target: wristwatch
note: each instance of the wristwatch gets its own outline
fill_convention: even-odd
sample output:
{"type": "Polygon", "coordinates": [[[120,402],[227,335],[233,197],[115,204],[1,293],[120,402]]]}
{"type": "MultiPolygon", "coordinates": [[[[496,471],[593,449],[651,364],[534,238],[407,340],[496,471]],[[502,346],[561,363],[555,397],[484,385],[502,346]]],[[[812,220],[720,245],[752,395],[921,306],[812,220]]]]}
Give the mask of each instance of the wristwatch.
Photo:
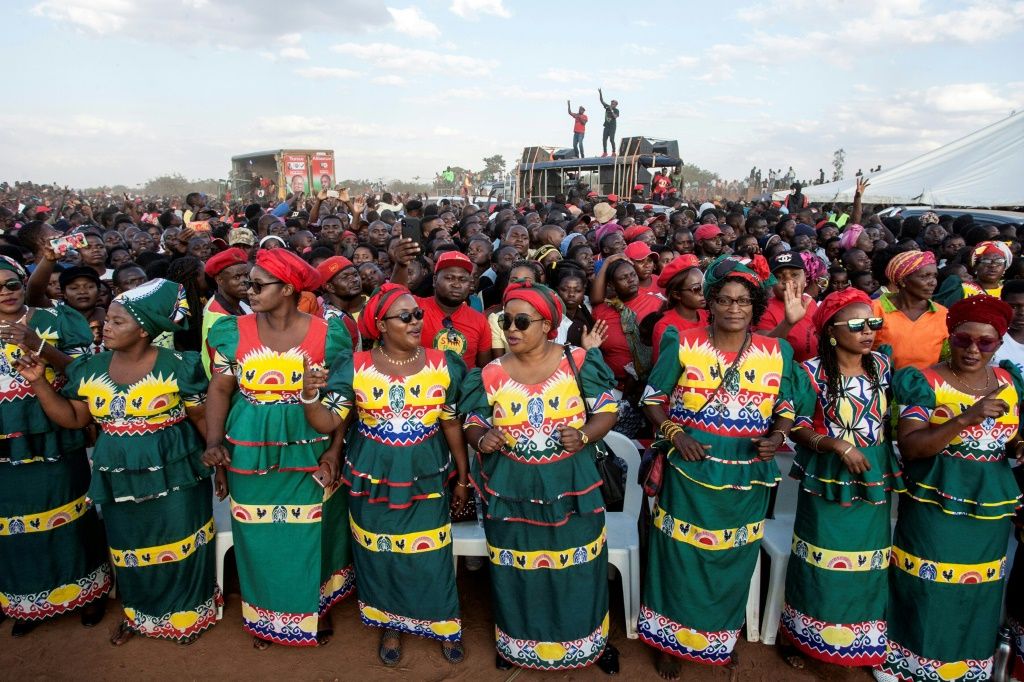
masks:
{"type": "Polygon", "coordinates": [[[590,442],[588,437],[586,433],[581,429],[577,429],[580,435],[581,444],[586,445],[590,442]]]}

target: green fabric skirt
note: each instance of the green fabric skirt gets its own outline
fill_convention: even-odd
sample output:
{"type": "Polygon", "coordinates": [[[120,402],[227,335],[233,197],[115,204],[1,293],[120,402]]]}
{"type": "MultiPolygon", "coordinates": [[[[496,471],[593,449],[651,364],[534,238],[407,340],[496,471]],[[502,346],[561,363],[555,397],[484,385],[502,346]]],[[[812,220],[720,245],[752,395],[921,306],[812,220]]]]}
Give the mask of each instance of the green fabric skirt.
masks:
{"type": "Polygon", "coordinates": [[[212,514],[212,495],[208,479],[199,484],[142,502],[105,503],[102,507],[119,593],[127,620],[132,630],[146,636],[180,641],[188,639],[215,625],[217,606],[223,602],[215,574],[215,531],[212,514]]]}
{"type": "Polygon", "coordinates": [[[875,505],[858,499],[844,506],[801,489],[799,493],[791,555],[786,576],[786,599],[781,622],[782,630],[795,647],[807,656],[843,666],[870,666],[884,661],[887,641],[885,617],[888,595],[888,573],[891,539],[890,505],[887,492],[883,495],[884,502],[875,505]]]}
{"type": "Polygon", "coordinates": [[[315,647],[318,618],[353,591],[355,584],[348,530],[348,506],[344,489],[323,490],[307,472],[271,471],[262,475],[242,474],[228,470],[233,535],[242,599],[243,627],[254,636],[283,645],[315,647]]]}
{"type": "Polygon", "coordinates": [[[769,498],[769,488],[764,485],[752,485],[746,490],[733,488],[713,489],[700,484],[677,469],[671,456],[665,468],[663,487],[656,506],[650,545],[647,577],[641,602],[638,630],[640,638],[648,644],[674,656],[706,664],[721,665],[729,662],[743,622],[750,581],[757,560],[769,498]]]}
{"type": "Polygon", "coordinates": [[[96,512],[86,498],[89,482],[89,467],[84,448],[65,453],[53,461],[37,461],[21,464],[0,463],[0,611],[15,619],[36,621],[59,615],[98,600],[109,592],[112,578],[102,538],[102,530],[96,512]]]}
{"type": "Polygon", "coordinates": [[[393,629],[443,641],[457,641],[462,638],[451,541],[451,526],[448,495],[437,498],[416,501],[404,509],[390,509],[387,503],[369,503],[366,497],[349,497],[350,524],[353,540],[353,556],[358,586],[360,616],[365,625],[393,629]]]}
{"type": "Polygon", "coordinates": [[[562,670],[586,667],[596,661],[604,651],[608,637],[608,570],[604,511],[570,516],[563,525],[546,526],[487,518],[484,523],[489,555],[496,633],[496,647],[499,655],[516,666],[544,670],[562,670]]]}
{"type": "Polygon", "coordinates": [[[935,505],[904,495],[900,502],[899,516],[893,541],[888,610],[889,651],[881,669],[904,680],[959,680],[965,682],[988,680],[992,674],[1006,568],[1005,558],[1011,523],[1007,518],[990,520],[951,515],[935,505]]]}

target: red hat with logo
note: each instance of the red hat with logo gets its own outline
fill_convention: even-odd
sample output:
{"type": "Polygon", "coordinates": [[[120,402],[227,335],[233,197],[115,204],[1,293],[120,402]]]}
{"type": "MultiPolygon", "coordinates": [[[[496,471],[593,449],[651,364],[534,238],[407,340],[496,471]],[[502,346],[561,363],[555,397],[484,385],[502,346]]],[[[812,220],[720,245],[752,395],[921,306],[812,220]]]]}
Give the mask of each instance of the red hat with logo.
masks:
{"type": "Polygon", "coordinates": [[[437,260],[434,270],[435,273],[439,272],[444,269],[452,267],[458,267],[463,269],[472,274],[474,267],[472,261],[466,254],[456,251],[446,251],[437,260]]]}
{"type": "Polygon", "coordinates": [[[354,264],[347,258],[343,256],[333,256],[321,262],[316,268],[321,277],[324,283],[328,282],[337,274],[341,271],[350,267],[354,267],[354,264]]]}

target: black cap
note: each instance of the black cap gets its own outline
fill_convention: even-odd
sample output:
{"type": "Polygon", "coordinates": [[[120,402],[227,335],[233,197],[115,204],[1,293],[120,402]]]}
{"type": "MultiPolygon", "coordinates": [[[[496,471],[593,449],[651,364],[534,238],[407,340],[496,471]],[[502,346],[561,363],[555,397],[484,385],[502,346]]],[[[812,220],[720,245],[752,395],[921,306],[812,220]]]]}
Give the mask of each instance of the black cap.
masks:
{"type": "Polygon", "coordinates": [[[65,289],[71,282],[77,279],[84,278],[94,281],[98,286],[101,280],[99,275],[93,268],[85,266],[75,266],[67,269],[61,272],[59,278],[59,285],[61,289],[65,289]]]}
{"type": "Polygon", "coordinates": [[[795,251],[787,251],[779,254],[772,258],[769,264],[770,269],[773,273],[780,269],[789,268],[804,270],[805,268],[803,260],[799,253],[795,251]]]}

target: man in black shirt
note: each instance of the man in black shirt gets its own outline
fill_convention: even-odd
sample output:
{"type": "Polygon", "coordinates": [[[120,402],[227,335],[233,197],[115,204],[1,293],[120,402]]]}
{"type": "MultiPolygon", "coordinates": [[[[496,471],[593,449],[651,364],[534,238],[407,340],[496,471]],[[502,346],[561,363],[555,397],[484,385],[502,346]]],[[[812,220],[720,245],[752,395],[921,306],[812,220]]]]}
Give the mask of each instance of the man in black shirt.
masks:
{"type": "Polygon", "coordinates": [[[600,101],[605,110],[602,144],[603,150],[602,157],[608,157],[608,149],[607,144],[610,139],[611,145],[611,154],[615,156],[615,136],[617,121],[619,116],[618,101],[613,99],[608,105],[603,99],[603,93],[599,87],[599,95],[600,101]]]}

